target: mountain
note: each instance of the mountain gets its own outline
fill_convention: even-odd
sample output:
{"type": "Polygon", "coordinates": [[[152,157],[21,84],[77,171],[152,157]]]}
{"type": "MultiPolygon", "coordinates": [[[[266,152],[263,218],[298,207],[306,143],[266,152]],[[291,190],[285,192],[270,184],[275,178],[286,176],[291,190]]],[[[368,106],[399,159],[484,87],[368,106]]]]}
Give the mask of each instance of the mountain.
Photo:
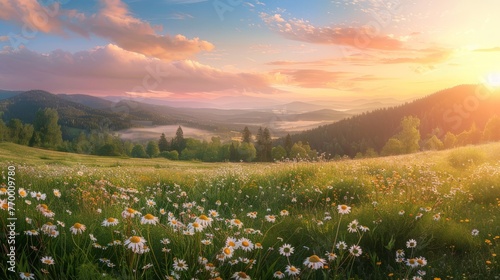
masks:
{"type": "Polygon", "coordinates": [[[100,110],[112,108],[113,102],[108,100],[92,96],[81,94],[60,94],[56,95],[58,96],[72,102],[81,104],[94,109],[98,109],[100,110]]]}
{"type": "Polygon", "coordinates": [[[0,90],[0,100],[1,100],[5,99],[10,98],[18,94],[24,92],[22,91],[14,91],[4,90],[0,90]]]}
{"type": "Polygon", "coordinates": [[[462,85],[440,91],[423,98],[397,106],[375,110],[368,113],[364,113],[327,125],[292,135],[293,142],[307,141],[313,149],[330,154],[355,156],[359,152],[364,152],[368,148],[373,148],[377,151],[381,150],[389,138],[396,134],[400,129],[400,121],[406,116],[416,116],[421,120],[420,131],[422,138],[427,137],[434,130],[441,131],[439,136],[443,136],[447,131],[457,134],[469,129],[474,123],[480,130],[493,115],[500,115],[500,89],[489,89],[481,85],[462,85]]]}
{"type": "Polygon", "coordinates": [[[117,114],[107,111],[94,109],[84,105],[64,99],[57,95],[52,94],[45,91],[37,90],[33,90],[17,94],[14,96],[0,101],[0,111],[4,112],[3,119],[7,121],[14,118],[20,119],[23,123],[33,123],[37,111],[46,108],[52,108],[57,110],[59,117],[59,123],[62,127],[63,133],[66,138],[70,137],[70,128],[83,129],[88,130],[101,128],[104,124],[112,129],[123,129],[131,126],[130,121],[122,118],[117,114]]]}

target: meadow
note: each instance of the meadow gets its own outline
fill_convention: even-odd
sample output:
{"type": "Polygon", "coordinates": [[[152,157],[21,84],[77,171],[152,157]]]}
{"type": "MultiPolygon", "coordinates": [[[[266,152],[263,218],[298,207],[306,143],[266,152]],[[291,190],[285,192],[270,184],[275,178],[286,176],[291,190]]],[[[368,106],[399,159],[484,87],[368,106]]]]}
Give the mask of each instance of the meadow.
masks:
{"type": "Polygon", "coordinates": [[[2,174],[0,190],[1,262],[0,279],[500,279],[500,143],[392,157],[328,162],[226,163],[175,162],[164,159],[143,159],[111,158],[62,153],[31,148],[8,143],[0,143],[0,166],[2,174]],[[16,218],[15,273],[8,270],[8,207],[9,165],[15,169],[15,214],[16,218]]]}

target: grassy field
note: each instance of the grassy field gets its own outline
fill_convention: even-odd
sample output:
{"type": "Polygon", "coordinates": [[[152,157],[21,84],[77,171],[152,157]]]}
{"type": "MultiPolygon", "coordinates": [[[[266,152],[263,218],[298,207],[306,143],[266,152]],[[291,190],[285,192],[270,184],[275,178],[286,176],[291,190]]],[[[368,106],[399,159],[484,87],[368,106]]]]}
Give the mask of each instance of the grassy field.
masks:
{"type": "Polygon", "coordinates": [[[316,163],[307,162],[266,164],[175,162],[164,159],[134,159],[95,157],[41,150],[0,142],[1,193],[2,207],[0,213],[2,261],[0,279],[115,279],[448,279],[500,279],[500,264],[497,256],[500,252],[500,143],[438,152],[428,152],[396,157],[316,163]],[[9,181],[15,189],[15,230],[18,234],[15,240],[15,273],[8,270],[10,232],[7,207],[9,181]],[[9,174],[9,166],[15,167],[15,174],[9,174]]]}

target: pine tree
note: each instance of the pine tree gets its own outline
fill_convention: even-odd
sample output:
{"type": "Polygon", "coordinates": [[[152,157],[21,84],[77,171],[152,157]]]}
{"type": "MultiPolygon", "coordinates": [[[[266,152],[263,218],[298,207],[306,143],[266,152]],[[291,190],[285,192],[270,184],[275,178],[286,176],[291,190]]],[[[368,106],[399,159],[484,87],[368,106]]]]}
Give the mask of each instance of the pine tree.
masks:
{"type": "Polygon", "coordinates": [[[290,134],[287,134],[286,139],[285,137],[284,150],[285,148],[287,155],[285,156],[290,157],[290,153],[293,146],[293,144],[290,134]]]}
{"type": "Polygon", "coordinates": [[[158,147],[160,152],[167,151],[169,150],[170,146],[168,140],[166,138],[164,133],[162,133],[160,138],[158,142],[158,147]]]}
{"type": "Polygon", "coordinates": [[[242,142],[247,143],[251,143],[251,133],[248,128],[249,127],[245,127],[242,133],[242,142]]]}
{"type": "Polygon", "coordinates": [[[185,138],[184,140],[183,131],[180,125],[176,131],[176,135],[175,138],[172,139],[172,143],[171,146],[172,150],[176,150],[180,156],[183,149],[186,148],[186,141],[185,138]]]}

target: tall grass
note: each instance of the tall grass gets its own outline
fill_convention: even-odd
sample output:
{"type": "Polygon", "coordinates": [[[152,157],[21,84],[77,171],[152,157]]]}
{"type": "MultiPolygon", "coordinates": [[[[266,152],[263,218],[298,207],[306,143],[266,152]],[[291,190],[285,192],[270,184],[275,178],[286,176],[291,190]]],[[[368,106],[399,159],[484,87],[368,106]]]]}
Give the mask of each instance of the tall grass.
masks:
{"type": "MultiPolygon", "coordinates": [[[[24,151],[25,156],[17,160],[3,150],[2,170],[5,174],[7,165],[16,165],[17,190],[23,187],[27,195],[16,194],[17,228],[17,274],[12,274],[2,265],[0,279],[18,279],[21,272],[33,273],[36,279],[204,279],[244,279],[244,274],[254,279],[270,279],[284,275],[286,279],[462,279],[493,279],[500,277],[500,266],[497,255],[500,250],[500,166],[497,158],[485,152],[499,145],[490,145],[443,152],[375,159],[317,163],[243,164],[225,164],[173,163],[165,160],[152,162],[142,161],[135,167],[132,161],[86,157],[74,159],[82,162],[65,161],[60,154],[34,150],[24,151]],[[144,238],[146,246],[134,251],[124,244],[134,236],[144,238]],[[70,229],[76,222],[86,226],[84,233],[73,234],[70,229]],[[159,219],[156,224],[143,224],[141,220],[148,214],[159,219]],[[53,237],[44,230],[50,223],[55,225],[59,235],[53,237]],[[119,219],[118,225],[106,227],[101,224],[109,218],[119,219]],[[140,213],[133,218],[122,215],[129,207],[140,213]],[[202,215],[211,219],[210,225],[198,227],[202,215]],[[46,256],[53,257],[55,265],[45,264],[40,260],[46,256]],[[288,256],[281,251],[287,244],[294,249],[288,256]],[[41,208],[54,212],[54,217],[47,217],[41,208]],[[340,205],[350,209],[350,213],[340,213],[340,205]],[[31,192],[45,195],[46,199],[37,199],[31,192]],[[291,266],[301,271],[292,275],[291,266]],[[409,240],[415,240],[416,246],[408,246],[409,240]],[[32,157],[42,161],[31,164],[32,157]],[[38,235],[26,234],[31,230],[38,235]]],[[[0,211],[2,232],[7,232],[7,211],[0,211]]],[[[6,263],[6,247],[2,245],[2,262],[6,263]]],[[[1,235],[1,243],[5,244],[7,236],[1,235]]]]}

